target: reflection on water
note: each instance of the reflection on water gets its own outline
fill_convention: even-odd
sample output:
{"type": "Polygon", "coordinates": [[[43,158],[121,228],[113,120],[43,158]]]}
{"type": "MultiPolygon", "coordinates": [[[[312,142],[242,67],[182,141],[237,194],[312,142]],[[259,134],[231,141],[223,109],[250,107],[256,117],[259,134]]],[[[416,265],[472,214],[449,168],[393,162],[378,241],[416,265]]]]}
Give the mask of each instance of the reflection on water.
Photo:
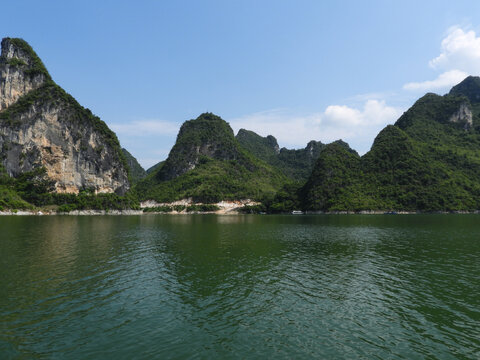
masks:
{"type": "Polygon", "coordinates": [[[0,217],[0,316],[1,320],[0,353],[8,358],[160,358],[266,358],[389,358],[408,359],[421,358],[464,359],[480,357],[480,314],[479,285],[480,223],[477,216],[271,216],[148,215],[125,217],[106,216],[90,217],[0,217]]]}

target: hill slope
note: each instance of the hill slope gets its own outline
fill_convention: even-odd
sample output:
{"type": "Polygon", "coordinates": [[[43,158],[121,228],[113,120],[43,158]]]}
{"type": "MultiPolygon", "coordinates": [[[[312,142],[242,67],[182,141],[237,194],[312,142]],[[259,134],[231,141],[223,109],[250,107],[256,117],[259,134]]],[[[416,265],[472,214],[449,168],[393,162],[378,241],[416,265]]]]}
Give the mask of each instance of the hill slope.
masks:
{"type": "Polygon", "coordinates": [[[451,92],[444,96],[428,94],[421,98],[406,112],[397,121],[394,126],[388,126],[378,134],[370,151],[362,157],[355,160],[344,152],[327,150],[322,151],[307,184],[301,191],[303,207],[310,210],[413,210],[434,211],[475,210],[480,209],[480,122],[477,100],[480,96],[480,78],[469,77],[453,88],[451,92]],[[343,165],[341,178],[332,176],[332,169],[343,165]],[[325,195],[325,189],[329,189],[329,193],[325,195]],[[324,165],[330,161],[330,167],[324,165]]]}
{"type": "Polygon", "coordinates": [[[129,168],[130,178],[131,180],[134,184],[145,177],[146,177],[147,173],[143,168],[138,162],[137,159],[124,148],[122,148],[122,151],[126,160],[127,164],[129,168]]]}
{"type": "Polygon", "coordinates": [[[310,174],[321,150],[326,146],[320,142],[311,140],[304,149],[298,149],[294,150],[283,148],[279,148],[276,138],[271,135],[263,137],[252,131],[240,129],[236,137],[239,143],[247,150],[260,159],[277,168],[286,176],[290,178],[301,182],[306,181],[310,174]]]}
{"type": "Polygon", "coordinates": [[[191,197],[196,202],[215,202],[223,200],[258,199],[274,193],[286,182],[286,178],[270,166],[252,155],[240,146],[227,122],[212,113],[204,113],[194,120],[186,121],[180,129],[177,140],[165,162],[158,166],[143,180],[135,187],[141,200],[151,199],[160,202],[167,202],[191,197]]]}

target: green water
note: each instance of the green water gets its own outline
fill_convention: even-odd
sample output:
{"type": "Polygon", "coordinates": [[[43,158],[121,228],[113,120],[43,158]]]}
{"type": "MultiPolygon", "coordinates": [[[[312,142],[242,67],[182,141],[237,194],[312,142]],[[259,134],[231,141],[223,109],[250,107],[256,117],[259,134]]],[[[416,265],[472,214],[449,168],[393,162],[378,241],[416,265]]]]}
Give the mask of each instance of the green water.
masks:
{"type": "Polygon", "coordinates": [[[312,216],[271,216],[147,215],[143,216],[63,217],[0,217],[0,359],[213,359],[267,359],[480,359],[480,215],[312,216]]]}

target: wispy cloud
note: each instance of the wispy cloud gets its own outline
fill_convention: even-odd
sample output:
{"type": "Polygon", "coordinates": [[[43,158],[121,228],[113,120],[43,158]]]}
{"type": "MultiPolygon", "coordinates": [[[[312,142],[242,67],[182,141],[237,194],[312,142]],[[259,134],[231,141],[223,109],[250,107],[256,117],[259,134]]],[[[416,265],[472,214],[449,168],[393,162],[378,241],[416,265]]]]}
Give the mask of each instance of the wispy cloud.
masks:
{"type": "Polygon", "coordinates": [[[422,92],[439,90],[452,87],[460,82],[468,76],[468,73],[458,70],[450,70],[439,75],[436,79],[427,81],[419,82],[411,82],[404,85],[402,89],[413,91],[422,91],[422,92]]]}
{"type": "Polygon", "coordinates": [[[126,123],[114,123],[110,124],[111,128],[118,134],[126,134],[132,136],[140,136],[163,135],[173,135],[177,133],[179,128],[178,124],[171,122],[160,120],[136,120],[126,123]]]}

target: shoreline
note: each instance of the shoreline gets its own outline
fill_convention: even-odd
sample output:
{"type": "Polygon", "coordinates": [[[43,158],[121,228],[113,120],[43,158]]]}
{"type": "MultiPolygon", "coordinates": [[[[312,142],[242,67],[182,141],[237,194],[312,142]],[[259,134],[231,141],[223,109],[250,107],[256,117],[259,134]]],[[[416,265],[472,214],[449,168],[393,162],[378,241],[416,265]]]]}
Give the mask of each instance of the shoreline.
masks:
{"type": "Polygon", "coordinates": [[[414,211],[391,211],[367,210],[357,212],[351,211],[336,211],[332,212],[316,211],[307,211],[301,214],[284,213],[272,214],[248,214],[233,210],[226,212],[222,210],[214,211],[196,211],[188,212],[184,211],[158,212],[145,212],[142,210],[74,210],[70,212],[44,211],[40,210],[36,211],[28,210],[8,211],[0,211],[0,216],[107,216],[158,215],[289,215],[293,216],[310,215],[436,215],[434,214],[443,215],[474,214],[480,214],[480,210],[468,211],[434,211],[430,212],[414,211]]]}

